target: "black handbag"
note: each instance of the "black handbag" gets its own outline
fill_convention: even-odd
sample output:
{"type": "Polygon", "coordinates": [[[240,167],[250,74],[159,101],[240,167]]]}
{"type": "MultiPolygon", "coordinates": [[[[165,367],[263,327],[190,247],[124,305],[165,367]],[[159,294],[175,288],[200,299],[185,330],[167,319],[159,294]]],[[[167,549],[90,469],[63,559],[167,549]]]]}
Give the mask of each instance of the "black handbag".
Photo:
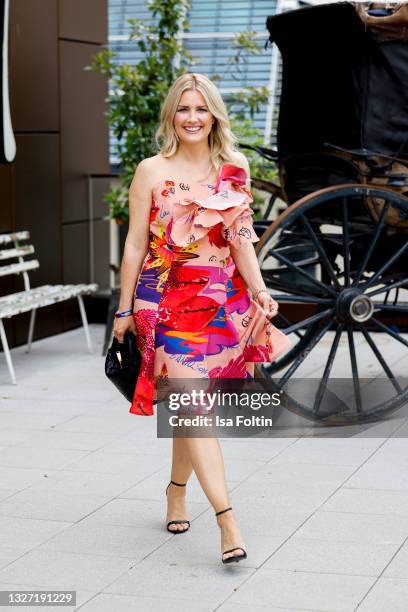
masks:
{"type": "Polygon", "coordinates": [[[124,342],[120,343],[116,337],[113,338],[112,344],[107,353],[105,361],[105,374],[130,403],[132,402],[137,379],[141,366],[142,356],[137,346],[135,333],[127,331],[124,336],[124,342]]]}

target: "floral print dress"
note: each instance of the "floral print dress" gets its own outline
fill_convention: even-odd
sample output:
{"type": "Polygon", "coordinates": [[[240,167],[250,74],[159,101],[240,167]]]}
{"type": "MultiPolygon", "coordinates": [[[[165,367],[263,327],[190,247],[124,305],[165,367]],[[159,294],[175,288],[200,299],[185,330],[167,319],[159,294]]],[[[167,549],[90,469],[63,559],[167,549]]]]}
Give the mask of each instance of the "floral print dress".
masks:
{"type": "Polygon", "coordinates": [[[177,183],[169,176],[158,182],[153,189],[150,219],[149,245],[135,289],[133,307],[138,347],[142,354],[142,363],[134,394],[130,412],[138,415],[152,415],[158,378],[211,378],[215,377],[250,378],[254,376],[254,362],[267,362],[276,357],[276,348],[271,345],[271,333],[272,325],[256,302],[250,298],[246,285],[231,256],[230,245],[236,247],[259,240],[253,228],[251,204],[253,198],[247,185],[245,170],[231,164],[223,164],[215,185],[188,181],[177,183]]]}

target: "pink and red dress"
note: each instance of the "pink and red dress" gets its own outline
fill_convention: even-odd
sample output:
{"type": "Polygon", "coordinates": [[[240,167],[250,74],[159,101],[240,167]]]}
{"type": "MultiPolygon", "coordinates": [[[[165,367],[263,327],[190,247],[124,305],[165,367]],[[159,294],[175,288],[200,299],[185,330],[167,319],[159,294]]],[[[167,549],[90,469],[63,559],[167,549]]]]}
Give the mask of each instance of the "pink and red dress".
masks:
{"type": "Polygon", "coordinates": [[[251,204],[253,198],[246,184],[247,175],[244,169],[225,163],[221,168],[215,185],[187,180],[177,183],[169,177],[158,182],[153,189],[150,219],[149,245],[135,289],[133,310],[138,346],[142,354],[142,363],[130,410],[131,414],[152,415],[157,381],[160,377],[173,378],[252,378],[254,374],[254,362],[271,362],[284,347],[272,346],[271,332],[274,327],[255,301],[251,299],[245,283],[231,256],[230,245],[237,247],[259,240],[253,228],[251,204]]]}

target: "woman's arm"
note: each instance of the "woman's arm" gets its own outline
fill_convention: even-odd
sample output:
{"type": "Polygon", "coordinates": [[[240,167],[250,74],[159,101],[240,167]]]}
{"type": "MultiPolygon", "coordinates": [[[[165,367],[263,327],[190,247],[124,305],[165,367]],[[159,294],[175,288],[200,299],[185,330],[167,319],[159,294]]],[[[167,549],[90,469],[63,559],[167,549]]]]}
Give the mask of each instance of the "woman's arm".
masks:
{"type": "MultiPolygon", "coordinates": [[[[266,286],[263,280],[260,269],[256,253],[252,241],[247,244],[244,244],[239,247],[235,247],[231,244],[230,251],[235,263],[239,271],[247,286],[253,294],[262,289],[266,289],[266,286]]],[[[245,155],[239,151],[239,156],[241,159],[241,164],[244,168],[247,174],[247,186],[250,190],[250,170],[248,162],[245,155]]]]}
{"type": "Polygon", "coordinates": [[[121,291],[118,311],[124,311],[132,308],[134,291],[137,279],[140,273],[142,264],[148,249],[150,215],[152,192],[151,178],[153,174],[150,159],[145,159],[139,163],[129,189],[129,228],[125,243],[124,251],[120,271],[120,283],[121,291]]]}
{"type": "MultiPolygon", "coordinates": [[[[255,249],[252,242],[248,242],[247,244],[243,244],[238,247],[234,247],[231,243],[230,248],[231,255],[238,270],[252,294],[255,295],[262,290],[257,300],[265,311],[271,316],[277,315],[278,306],[277,302],[271,297],[263,279],[255,249]]],[[[247,176],[247,187],[250,188],[250,170],[248,162],[244,154],[240,154],[242,157],[242,166],[246,170],[247,176]]]]}
{"type": "Polygon", "coordinates": [[[263,280],[254,246],[252,242],[248,242],[248,244],[244,244],[237,248],[232,245],[230,247],[231,255],[241,276],[252,293],[255,294],[260,290],[267,290],[266,286],[263,280]]]}

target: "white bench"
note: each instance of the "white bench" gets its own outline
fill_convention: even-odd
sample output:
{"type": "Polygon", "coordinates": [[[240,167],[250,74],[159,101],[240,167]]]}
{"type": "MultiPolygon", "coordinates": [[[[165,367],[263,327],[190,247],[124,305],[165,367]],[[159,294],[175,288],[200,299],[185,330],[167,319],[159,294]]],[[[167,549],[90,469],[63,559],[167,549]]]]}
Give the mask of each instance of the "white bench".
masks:
{"type": "Polygon", "coordinates": [[[37,308],[43,307],[77,297],[88,349],[92,354],[92,346],[85,309],[82,296],[94,293],[98,288],[98,284],[52,285],[45,285],[31,289],[28,271],[39,268],[39,260],[33,259],[25,261],[23,257],[34,254],[34,247],[30,245],[20,245],[20,242],[28,240],[30,236],[29,231],[21,231],[10,234],[0,234],[0,276],[23,274],[24,287],[23,291],[0,297],[0,337],[12,383],[16,385],[16,379],[4,326],[3,320],[24,312],[31,311],[26,352],[30,352],[32,342],[36,312],[37,308]],[[18,263],[8,263],[3,266],[2,261],[17,259],[18,263]]]}

